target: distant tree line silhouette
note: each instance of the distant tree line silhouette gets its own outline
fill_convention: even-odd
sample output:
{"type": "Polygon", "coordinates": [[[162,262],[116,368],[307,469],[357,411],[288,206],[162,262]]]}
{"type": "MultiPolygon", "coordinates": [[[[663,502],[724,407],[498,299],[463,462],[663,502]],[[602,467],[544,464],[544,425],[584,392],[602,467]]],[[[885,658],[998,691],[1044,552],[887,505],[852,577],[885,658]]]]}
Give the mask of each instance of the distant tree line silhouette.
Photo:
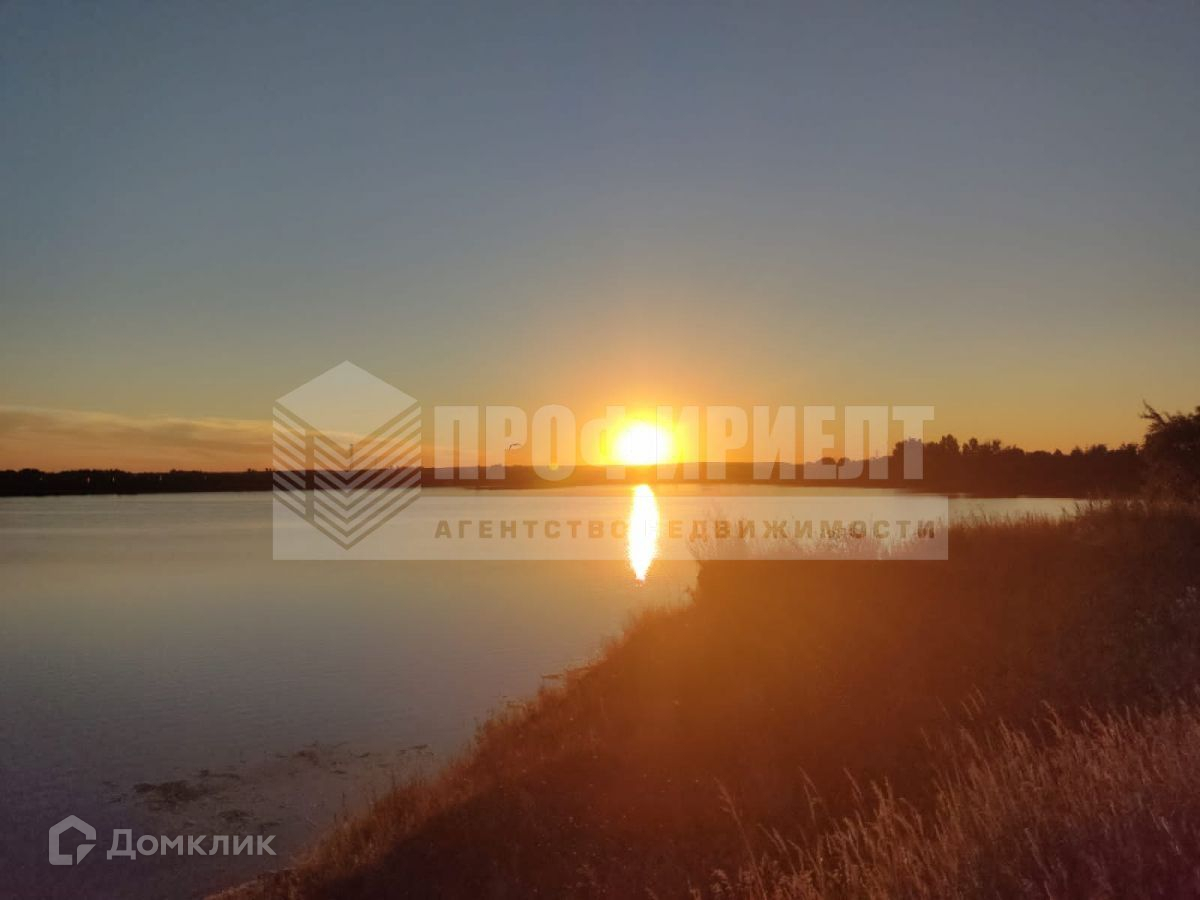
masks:
{"type": "MultiPolygon", "coordinates": [[[[1001,496],[1019,495],[1076,497],[1130,495],[1142,489],[1145,469],[1138,444],[1125,444],[1112,448],[1099,444],[1066,452],[1030,451],[995,440],[981,442],[974,438],[961,443],[951,434],[924,444],[922,489],[940,493],[965,493],[1001,496]]],[[[897,444],[889,466],[889,481],[903,485],[903,444],[897,444]]]]}
{"type": "MultiPolygon", "coordinates": [[[[766,482],[831,487],[890,487],[931,492],[1002,496],[1050,496],[1073,497],[1147,495],[1200,501],[1200,406],[1192,413],[1165,414],[1146,404],[1143,418],[1149,423],[1142,445],[1127,443],[1114,448],[1101,444],[1069,451],[1030,451],[995,440],[959,442],[952,434],[923,444],[923,476],[919,481],[903,478],[905,443],[896,444],[888,461],[887,479],[869,478],[870,464],[862,465],[862,474],[852,479],[817,479],[804,477],[802,465],[782,473],[777,465],[766,482]]],[[[157,473],[85,469],[50,473],[30,468],[0,471],[0,496],[269,491],[273,485],[272,471],[214,472],[179,470],[157,473]]],[[[423,486],[459,485],[485,488],[550,487],[530,466],[507,467],[502,480],[489,479],[482,468],[477,477],[466,478],[427,468],[422,470],[423,486]]],[[[553,486],[599,484],[609,480],[604,468],[578,468],[570,478],[553,486]]],[[[746,483],[757,482],[751,463],[728,464],[723,481],[746,483]]],[[[626,482],[659,481],[655,467],[626,468],[626,482]]],[[[826,458],[823,462],[844,466],[849,460],[826,458]]],[[[710,480],[702,464],[700,481],[710,480]]]]}

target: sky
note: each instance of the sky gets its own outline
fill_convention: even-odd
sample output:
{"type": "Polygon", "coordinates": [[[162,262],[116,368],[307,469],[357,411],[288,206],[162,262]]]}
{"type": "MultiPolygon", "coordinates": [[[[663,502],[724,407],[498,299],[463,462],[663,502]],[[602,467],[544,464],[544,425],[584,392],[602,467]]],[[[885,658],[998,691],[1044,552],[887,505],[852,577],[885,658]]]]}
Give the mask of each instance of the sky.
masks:
{"type": "Polygon", "coordinates": [[[930,404],[937,410],[929,435],[997,437],[1035,450],[1138,439],[1142,400],[1173,410],[1200,404],[1200,4],[830,3],[191,4],[3,2],[0,14],[0,467],[236,468],[267,465],[272,400],[346,359],[429,404],[564,404],[589,413],[610,404],[930,404]]]}

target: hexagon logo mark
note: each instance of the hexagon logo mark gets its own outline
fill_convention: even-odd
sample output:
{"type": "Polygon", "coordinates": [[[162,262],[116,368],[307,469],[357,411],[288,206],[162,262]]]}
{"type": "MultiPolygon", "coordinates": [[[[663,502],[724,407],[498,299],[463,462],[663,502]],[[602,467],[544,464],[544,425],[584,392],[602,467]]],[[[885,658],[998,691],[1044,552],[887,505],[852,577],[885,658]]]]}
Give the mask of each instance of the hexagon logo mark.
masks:
{"type": "Polygon", "coordinates": [[[419,498],[421,475],[421,408],[414,398],[347,360],[276,400],[273,413],[273,496],[276,501],[346,550],[357,544],[419,498]]]}

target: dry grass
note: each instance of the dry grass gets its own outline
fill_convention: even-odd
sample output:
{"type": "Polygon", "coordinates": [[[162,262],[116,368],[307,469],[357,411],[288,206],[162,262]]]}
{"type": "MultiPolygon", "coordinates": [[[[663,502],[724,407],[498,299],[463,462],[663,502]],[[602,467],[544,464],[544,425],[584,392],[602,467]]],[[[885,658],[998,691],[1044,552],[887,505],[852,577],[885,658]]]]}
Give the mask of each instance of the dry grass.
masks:
{"type": "MultiPolygon", "coordinates": [[[[987,699],[975,718],[1026,727],[1052,704],[1073,727],[1086,707],[1108,710],[1136,704],[1154,716],[1200,683],[1200,518],[1192,511],[1130,505],[1092,513],[1077,521],[980,526],[953,534],[949,562],[728,562],[703,565],[692,605],[644,616],[591,667],[484,725],[471,749],[433,780],[400,787],[367,814],[333,829],[294,869],[242,888],[239,897],[633,897],[686,895],[689,885],[707,888],[711,870],[738,871],[747,849],[712,793],[716,781],[726,786],[746,821],[809,846],[864,809],[856,784],[884,783],[928,818],[944,793],[929,744],[960,725],[964,705],[987,699]]],[[[997,872],[1006,864],[1002,853],[989,862],[997,872]]]]}
{"type": "Polygon", "coordinates": [[[778,832],[757,839],[768,848],[759,854],[736,813],[733,819],[747,849],[747,861],[734,877],[716,872],[710,895],[751,900],[817,900],[821,898],[885,898],[1026,897],[1077,898],[1188,897],[1200,896],[1200,712],[1183,705],[1155,715],[1129,713],[1090,717],[1073,729],[1052,718],[1039,735],[1001,726],[988,730],[982,741],[964,731],[937,780],[937,797],[927,814],[880,786],[838,827],[804,844],[790,842],[778,832]]]}

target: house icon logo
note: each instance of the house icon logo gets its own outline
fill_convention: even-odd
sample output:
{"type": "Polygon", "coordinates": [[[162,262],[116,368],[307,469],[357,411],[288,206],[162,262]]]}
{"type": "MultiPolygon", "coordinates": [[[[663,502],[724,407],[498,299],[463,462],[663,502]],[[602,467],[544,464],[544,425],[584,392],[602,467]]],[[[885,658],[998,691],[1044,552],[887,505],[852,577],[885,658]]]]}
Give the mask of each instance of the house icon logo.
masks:
{"type": "Polygon", "coordinates": [[[96,836],[96,829],[76,816],[71,815],[50,827],[49,834],[48,856],[50,864],[59,866],[77,864],[93,849],[96,836]],[[77,846],[74,857],[67,853],[60,852],[60,838],[62,834],[71,829],[79,831],[87,839],[77,846]]]}

